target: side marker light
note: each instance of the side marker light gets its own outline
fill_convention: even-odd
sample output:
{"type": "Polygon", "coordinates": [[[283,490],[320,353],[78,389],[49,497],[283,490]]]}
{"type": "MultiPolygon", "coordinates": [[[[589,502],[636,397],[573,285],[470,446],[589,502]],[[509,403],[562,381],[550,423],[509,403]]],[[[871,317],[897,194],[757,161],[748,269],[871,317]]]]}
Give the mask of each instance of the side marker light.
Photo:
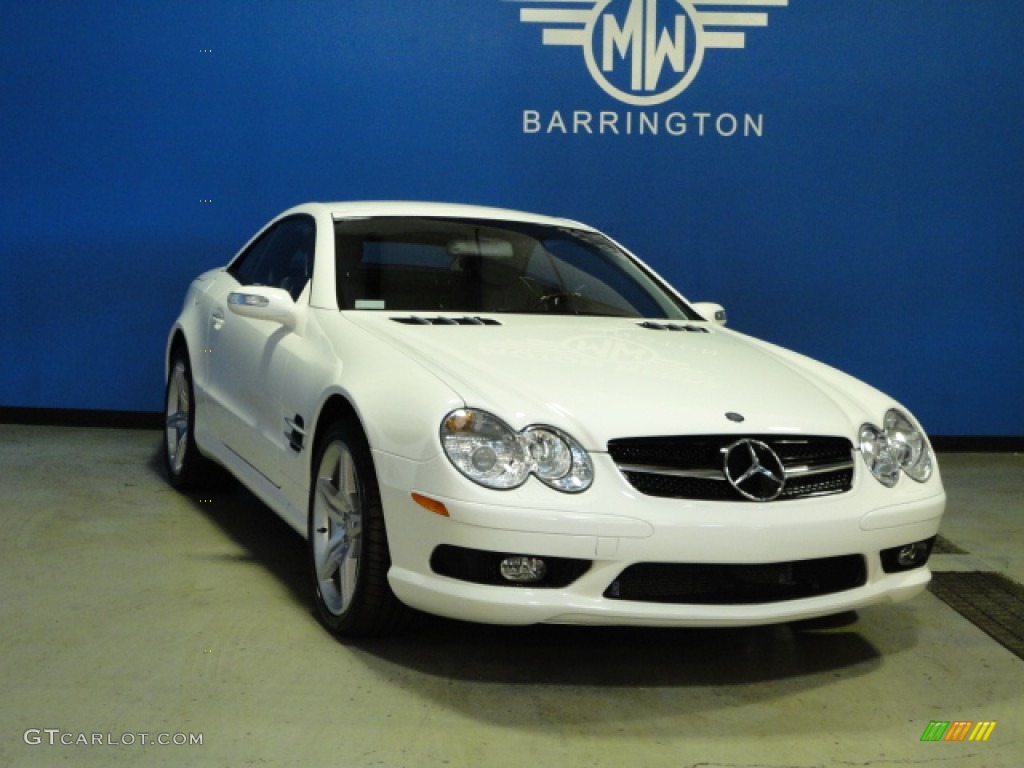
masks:
{"type": "Polygon", "coordinates": [[[431,512],[443,517],[449,517],[449,513],[445,505],[439,501],[417,493],[412,493],[411,496],[414,502],[431,512]]]}

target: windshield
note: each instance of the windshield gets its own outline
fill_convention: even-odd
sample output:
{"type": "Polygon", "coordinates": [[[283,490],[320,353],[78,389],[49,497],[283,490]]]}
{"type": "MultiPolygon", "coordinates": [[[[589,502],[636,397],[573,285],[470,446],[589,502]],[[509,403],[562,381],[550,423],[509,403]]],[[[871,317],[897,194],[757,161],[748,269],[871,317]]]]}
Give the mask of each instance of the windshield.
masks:
{"type": "Polygon", "coordinates": [[[337,292],[340,309],[477,313],[550,313],[638,318],[699,319],[697,315],[605,236],[590,231],[506,221],[403,217],[373,217],[335,222],[337,292]]]}

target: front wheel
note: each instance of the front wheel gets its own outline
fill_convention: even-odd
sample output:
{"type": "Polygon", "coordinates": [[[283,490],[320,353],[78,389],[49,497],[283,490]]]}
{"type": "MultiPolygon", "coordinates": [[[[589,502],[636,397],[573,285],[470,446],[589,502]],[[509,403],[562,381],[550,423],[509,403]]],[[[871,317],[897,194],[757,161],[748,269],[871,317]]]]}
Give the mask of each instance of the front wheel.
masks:
{"type": "Polygon", "coordinates": [[[340,636],[368,636],[388,633],[405,624],[411,613],[393,594],[386,580],[391,563],[378,486],[369,449],[361,434],[345,421],[331,426],[320,441],[314,459],[309,498],[308,543],[316,609],[321,622],[332,632],[340,636]]]}

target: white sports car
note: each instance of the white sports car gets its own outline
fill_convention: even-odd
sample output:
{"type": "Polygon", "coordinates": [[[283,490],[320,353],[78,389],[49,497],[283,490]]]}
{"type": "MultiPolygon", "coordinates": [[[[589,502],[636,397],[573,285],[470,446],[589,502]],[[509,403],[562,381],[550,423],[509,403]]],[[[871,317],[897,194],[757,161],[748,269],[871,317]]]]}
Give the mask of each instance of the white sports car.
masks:
{"type": "Polygon", "coordinates": [[[691,304],[618,243],[578,222],[500,209],[431,203],[367,202],[299,205],[271,221],[226,265],[194,280],[166,346],[166,463],[172,485],[196,490],[216,466],[225,468],[307,539],[314,605],[327,629],[342,635],[371,635],[398,629],[416,610],[455,618],[502,624],[555,623],[690,626],[752,625],[817,617],[916,595],[931,578],[927,565],[946,499],[928,438],[908,411],[891,398],[825,365],[725,328],[725,312],[718,304],[691,304]]]}

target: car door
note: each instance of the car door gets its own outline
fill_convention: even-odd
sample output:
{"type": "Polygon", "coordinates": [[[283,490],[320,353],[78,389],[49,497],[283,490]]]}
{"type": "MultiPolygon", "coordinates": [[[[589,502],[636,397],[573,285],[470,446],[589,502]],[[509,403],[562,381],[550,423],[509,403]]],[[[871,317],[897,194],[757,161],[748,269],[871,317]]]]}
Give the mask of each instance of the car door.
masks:
{"type": "Polygon", "coordinates": [[[315,241],[315,223],[312,217],[301,215],[282,220],[263,233],[227,270],[225,290],[219,291],[210,317],[210,389],[215,405],[210,414],[214,429],[227,447],[274,484],[279,485],[278,457],[285,438],[280,422],[280,404],[284,378],[282,374],[286,347],[295,342],[287,339],[296,332],[276,322],[242,316],[229,311],[227,300],[231,292],[244,292],[246,286],[268,286],[286,289],[295,300],[308,296],[303,290],[311,275],[315,241]]]}

